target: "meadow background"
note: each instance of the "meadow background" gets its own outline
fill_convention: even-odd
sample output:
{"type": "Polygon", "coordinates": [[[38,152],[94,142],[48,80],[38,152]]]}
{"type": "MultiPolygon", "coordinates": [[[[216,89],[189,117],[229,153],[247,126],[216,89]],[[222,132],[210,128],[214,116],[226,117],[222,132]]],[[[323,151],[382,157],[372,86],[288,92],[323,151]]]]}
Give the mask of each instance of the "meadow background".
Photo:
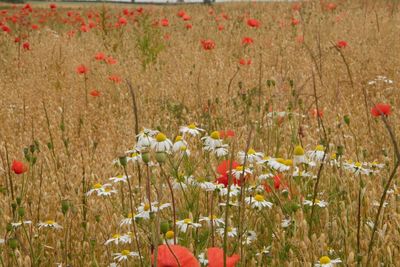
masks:
{"type": "MultiPolygon", "coordinates": [[[[274,158],[293,159],[296,145],[309,152],[321,144],[327,156],[313,167],[298,166],[315,178],[293,177],[294,163],[287,163],[291,170],[282,173],[270,168],[271,177],[262,182],[257,177],[267,170],[255,164],[246,178],[246,187],[260,185],[268,189],[261,193],[274,206],[256,211],[244,202],[245,194],[239,195],[241,209],[229,208],[228,224],[239,229],[239,235],[226,241],[205,224],[188,232],[174,233],[179,243],[197,256],[211,246],[224,247],[227,253],[241,255],[237,266],[313,266],[324,255],[341,260],[344,266],[397,266],[399,261],[400,228],[398,179],[396,145],[399,116],[400,19],[397,1],[308,1],[296,3],[241,3],[180,6],[84,5],[44,4],[0,5],[0,186],[0,257],[2,266],[54,266],[57,262],[67,266],[108,266],[124,245],[103,245],[116,233],[126,231],[119,223],[130,211],[129,204],[133,203],[135,209],[146,200],[146,180],[151,181],[151,195],[161,203],[172,202],[167,182],[187,181],[183,177],[193,175],[195,179],[213,182],[221,175],[215,169],[225,159],[238,159],[237,153],[251,148],[274,158]],[[234,135],[222,141],[229,146],[229,154],[219,158],[205,151],[199,137],[188,138],[190,156],[170,155],[161,169],[156,163],[150,167],[142,162],[130,163],[124,168],[113,162],[135,146],[137,133],[144,128],[158,129],[174,142],[180,127],[192,123],[205,130],[201,135],[208,136],[214,131],[233,131],[234,135]],[[131,174],[132,190],[124,184],[114,186],[117,192],[107,197],[86,194],[97,183],[110,183],[108,177],[131,174]],[[340,167],[348,161],[383,165],[377,171],[367,175],[340,167]],[[372,246],[370,241],[382,194],[391,176],[391,182],[380,213],[372,246]],[[391,105],[391,114],[373,116],[370,111],[378,102],[391,105]],[[303,204],[303,199],[327,200],[328,206],[311,208],[303,204]],[[249,228],[258,234],[251,244],[242,244],[243,235],[249,228]],[[39,229],[38,224],[50,220],[57,222],[63,228],[53,229],[45,226],[39,229]],[[22,161],[26,168],[18,175],[12,160],[22,161]],[[326,162],[336,153],[337,165],[326,162]],[[290,227],[282,227],[282,220],[290,218],[290,227]],[[20,221],[32,221],[21,226],[10,225],[20,221]],[[255,26],[248,20],[256,20],[259,25],[255,26]]],[[[227,198],[188,184],[187,189],[175,188],[176,219],[190,218],[195,221],[212,213],[225,219],[226,208],[218,206],[218,202],[226,202],[227,198]]],[[[145,267],[150,264],[151,246],[162,242],[165,235],[157,230],[162,223],[168,221],[167,230],[173,230],[173,209],[167,209],[148,220],[139,220],[135,223],[139,246],[134,241],[124,246],[135,252],[141,248],[145,267]]],[[[122,266],[140,266],[138,258],[120,262],[122,266]]],[[[150,152],[151,161],[156,162],[155,154],[150,152]]]]}

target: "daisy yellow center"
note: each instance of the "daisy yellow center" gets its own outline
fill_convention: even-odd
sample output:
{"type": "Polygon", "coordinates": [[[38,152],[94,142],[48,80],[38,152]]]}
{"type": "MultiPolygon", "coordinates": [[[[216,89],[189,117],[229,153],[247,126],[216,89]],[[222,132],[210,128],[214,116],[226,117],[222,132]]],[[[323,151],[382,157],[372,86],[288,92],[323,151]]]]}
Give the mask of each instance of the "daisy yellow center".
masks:
{"type": "Polygon", "coordinates": [[[228,225],[227,230],[228,232],[232,232],[233,228],[229,226],[228,225]]]}
{"type": "Polygon", "coordinates": [[[118,175],[117,178],[122,178],[124,176],[122,175],[118,175]]]}
{"type": "Polygon", "coordinates": [[[112,237],[115,239],[117,239],[121,237],[120,234],[114,234],[112,237]]]}
{"type": "Polygon", "coordinates": [[[265,160],[269,160],[271,158],[268,156],[264,156],[263,159],[265,160]]]}
{"type": "Polygon", "coordinates": [[[121,255],[126,256],[127,256],[131,253],[130,252],[129,250],[122,250],[121,253],[121,255]]]}
{"type": "Polygon", "coordinates": [[[220,139],[220,133],[217,131],[213,131],[210,135],[211,138],[214,139],[220,139]]]}
{"type": "Polygon", "coordinates": [[[184,219],[184,223],[187,224],[193,223],[192,222],[192,220],[187,218],[188,219],[184,219]]]}
{"type": "Polygon", "coordinates": [[[172,239],[174,236],[174,232],[172,231],[167,231],[165,235],[166,238],[168,239],[172,239]]]}
{"type": "Polygon", "coordinates": [[[145,211],[151,210],[150,209],[150,204],[148,203],[146,203],[143,208],[144,210],[145,211]]]}
{"type": "Polygon", "coordinates": [[[176,136],[175,141],[176,142],[182,141],[183,137],[182,139],[182,136],[176,136]]]}
{"type": "Polygon", "coordinates": [[[284,164],[285,160],[282,158],[278,158],[275,160],[279,163],[284,164]]]}
{"type": "Polygon", "coordinates": [[[138,155],[138,153],[133,153],[132,152],[131,157],[137,157],[138,155]]]}
{"type": "Polygon", "coordinates": [[[259,202],[260,202],[264,201],[264,197],[262,195],[258,194],[257,193],[254,197],[255,200],[259,202]]]}
{"type": "Polygon", "coordinates": [[[185,146],[181,146],[180,149],[182,151],[186,151],[187,149],[187,147],[185,146]]]}
{"type": "Polygon", "coordinates": [[[355,166],[359,168],[363,165],[359,162],[356,162],[355,165],[355,166]]]}
{"type": "Polygon", "coordinates": [[[132,218],[135,216],[131,213],[130,212],[127,216],[127,218],[131,219],[132,218]]]}
{"type": "Polygon", "coordinates": [[[102,184],[98,183],[94,184],[93,187],[94,189],[98,189],[102,188],[102,184]]]}
{"type": "Polygon", "coordinates": [[[196,127],[196,125],[192,123],[193,124],[188,125],[188,128],[191,129],[195,129],[196,127]]]}
{"type": "Polygon", "coordinates": [[[209,217],[210,220],[214,220],[217,219],[217,216],[215,215],[209,217]]]}
{"type": "Polygon", "coordinates": [[[166,135],[162,133],[158,133],[156,136],[156,141],[158,142],[162,142],[166,140],[167,139],[166,135]]]}
{"type": "Polygon", "coordinates": [[[254,149],[250,148],[247,153],[249,155],[254,155],[256,152],[254,149]]]}
{"type": "Polygon", "coordinates": [[[315,150],[318,151],[324,151],[324,146],[320,145],[319,145],[317,146],[316,146],[315,150]]]}
{"type": "Polygon", "coordinates": [[[305,154],[303,153],[305,153],[303,148],[299,145],[295,147],[294,150],[294,155],[297,156],[301,156],[305,154]]]}
{"type": "Polygon", "coordinates": [[[243,166],[237,166],[235,169],[238,171],[243,171],[243,166]]]}
{"type": "Polygon", "coordinates": [[[286,160],[282,163],[287,166],[292,166],[293,164],[292,160],[288,159],[289,160],[286,160]]]}
{"type": "Polygon", "coordinates": [[[105,188],[104,191],[106,192],[110,192],[112,190],[109,188],[105,188]]]}
{"type": "Polygon", "coordinates": [[[336,152],[335,154],[334,152],[331,156],[332,161],[333,160],[337,158],[336,152]]]}
{"type": "Polygon", "coordinates": [[[47,219],[46,224],[51,225],[53,225],[55,222],[52,220],[48,220],[47,219]]]}
{"type": "Polygon", "coordinates": [[[319,261],[320,261],[320,264],[329,264],[331,261],[329,257],[327,256],[322,256],[319,261]]]}
{"type": "Polygon", "coordinates": [[[320,200],[316,199],[315,202],[315,204],[319,204],[320,202],[320,200]]]}

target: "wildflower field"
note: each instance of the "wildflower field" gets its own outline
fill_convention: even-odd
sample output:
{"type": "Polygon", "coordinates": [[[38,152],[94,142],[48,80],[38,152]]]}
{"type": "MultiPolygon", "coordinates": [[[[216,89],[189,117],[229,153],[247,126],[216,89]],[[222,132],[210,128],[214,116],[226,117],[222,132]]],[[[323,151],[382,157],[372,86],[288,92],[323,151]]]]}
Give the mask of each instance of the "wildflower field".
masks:
{"type": "Polygon", "coordinates": [[[310,266],[398,266],[400,261],[400,237],[399,140],[400,18],[398,1],[377,0],[321,1],[290,3],[240,3],[205,5],[144,6],[136,5],[38,3],[0,5],[0,266],[157,266],[161,267],[310,266]]]}

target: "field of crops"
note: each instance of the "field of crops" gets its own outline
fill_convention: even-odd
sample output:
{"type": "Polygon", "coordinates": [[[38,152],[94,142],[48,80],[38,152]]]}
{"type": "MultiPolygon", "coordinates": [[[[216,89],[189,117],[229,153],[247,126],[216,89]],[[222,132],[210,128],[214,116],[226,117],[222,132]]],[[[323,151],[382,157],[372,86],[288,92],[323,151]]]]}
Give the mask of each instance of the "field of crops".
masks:
{"type": "Polygon", "coordinates": [[[293,3],[240,3],[205,5],[144,6],[134,5],[38,3],[14,5],[0,4],[0,266],[157,266],[162,267],[327,266],[398,266],[400,261],[400,229],[399,146],[400,15],[398,1],[368,0],[340,0],[332,2],[322,0],[293,3]]]}

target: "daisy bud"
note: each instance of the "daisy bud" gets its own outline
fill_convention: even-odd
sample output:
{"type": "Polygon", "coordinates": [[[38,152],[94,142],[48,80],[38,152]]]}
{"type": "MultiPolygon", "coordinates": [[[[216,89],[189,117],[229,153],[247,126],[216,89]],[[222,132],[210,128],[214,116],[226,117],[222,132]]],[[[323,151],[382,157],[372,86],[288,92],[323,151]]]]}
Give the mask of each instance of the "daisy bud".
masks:
{"type": "Polygon", "coordinates": [[[344,119],[344,121],[348,126],[350,123],[350,117],[347,115],[345,115],[343,119],[344,119]]]}
{"type": "Polygon", "coordinates": [[[146,152],[142,152],[141,155],[141,157],[144,163],[147,164],[150,162],[150,154],[147,150],[146,152]]]}
{"type": "Polygon", "coordinates": [[[18,247],[18,243],[17,239],[13,238],[10,238],[8,241],[8,246],[12,249],[14,250],[15,249],[18,247]]]}
{"type": "Polygon", "coordinates": [[[167,234],[169,232],[168,230],[170,229],[169,222],[167,221],[163,221],[162,223],[161,221],[160,227],[161,231],[163,234],[167,234]]]}
{"type": "Polygon", "coordinates": [[[125,167],[126,167],[127,163],[127,157],[125,156],[120,156],[119,159],[120,164],[125,167]]]}
{"type": "Polygon", "coordinates": [[[15,211],[17,207],[17,203],[12,203],[11,206],[13,211],[15,211]]]}
{"type": "Polygon", "coordinates": [[[17,205],[21,205],[22,200],[21,197],[17,197],[16,200],[17,205]]]}
{"type": "Polygon", "coordinates": [[[96,222],[99,223],[100,221],[100,215],[96,215],[95,218],[96,222]]]}
{"type": "Polygon", "coordinates": [[[19,207],[17,211],[18,212],[18,216],[22,218],[24,217],[25,213],[25,209],[23,207],[19,207]]]}
{"type": "Polygon", "coordinates": [[[7,232],[11,232],[13,229],[13,225],[12,227],[11,223],[8,223],[6,226],[6,230],[7,232]]]}
{"type": "Polygon", "coordinates": [[[162,164],[163,163],[166,161],[166,153],[164,152],[157,152],[155,156],[156,159],[158,163],[162,164]]]}

